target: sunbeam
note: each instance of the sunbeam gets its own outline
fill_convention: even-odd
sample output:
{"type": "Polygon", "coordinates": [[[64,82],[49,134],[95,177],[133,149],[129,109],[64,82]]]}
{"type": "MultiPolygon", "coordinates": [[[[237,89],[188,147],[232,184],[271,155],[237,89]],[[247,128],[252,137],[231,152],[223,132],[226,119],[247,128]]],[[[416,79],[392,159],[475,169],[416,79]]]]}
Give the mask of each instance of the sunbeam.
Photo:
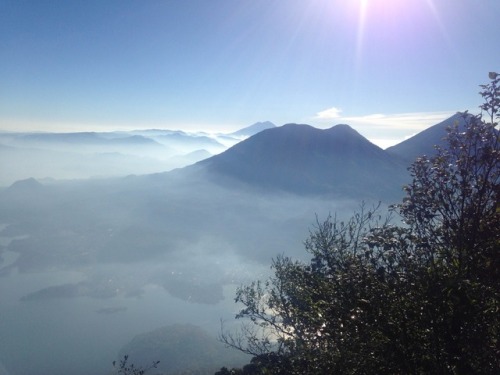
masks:
{"type": "Polygon", "coordinates": [[[365,30],[366,17],[368,4],[368,0],[361,0],[359,6],[359,12],[357,30],[356,41],[355,64],[355,71],[357,72],[362,59],[363,45],[364,36],[365,30]]]}
{"type": "Polygon", "coordinates": [[[451,40],[448,32],[442,20],[439,12],[437,8],[436,9],[435,1],[433,0],[426,0],[426,3],[439,28],[439,29],[444,40],[449,49],[456,55],[457,55],[456,51],[451,40]]]}

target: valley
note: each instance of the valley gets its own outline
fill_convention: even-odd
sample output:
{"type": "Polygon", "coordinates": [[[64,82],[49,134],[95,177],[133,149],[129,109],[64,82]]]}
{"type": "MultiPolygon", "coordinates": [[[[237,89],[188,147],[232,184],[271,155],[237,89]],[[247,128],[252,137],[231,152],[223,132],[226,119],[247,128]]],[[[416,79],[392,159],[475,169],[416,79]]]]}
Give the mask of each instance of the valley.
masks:
{"type": "MultiPolygon", "coordinates": [[[[177,324],[193,324],[215,339],[220,331],[220,319],[232,325],[239,307],[233,302],[235,287],[268,276],[270,260],[281,254],[298,259],[308,259],[302,243],[317,220],[322,220],[331,214],[348,218],[363,200],[368,206],[382,201],[384,207],[401,200],[404,181],[408,178],[404,162],[397,156],[391,156],[345,125],[321,131],[306,125],[287,125],[261,131],[217,155],[187,167],[169,172],[77,180],[36,179],[30,178],[18,181],[0,191],[1,255],[0,271],[1,315],[0,360],[12,375],[27,375],[40,368],[50,374],[71,374],[106,373],[124,345],[137,335],[177,324]],[[54,352],[61,353],[56,361],[47,360],[54,352]]],[[[235,354],[227,351],[228,362],[235,354]]],[[[218,364],[232,366],[239,363],[218,364]]]]}

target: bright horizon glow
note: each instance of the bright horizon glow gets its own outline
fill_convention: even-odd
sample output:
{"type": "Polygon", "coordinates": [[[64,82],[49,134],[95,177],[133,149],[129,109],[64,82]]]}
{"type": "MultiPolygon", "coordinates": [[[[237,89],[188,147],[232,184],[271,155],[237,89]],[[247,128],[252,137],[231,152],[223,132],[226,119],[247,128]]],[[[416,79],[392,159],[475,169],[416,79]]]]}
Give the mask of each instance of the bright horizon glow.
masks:
{"type": "Polygon", "coordinates": [[[164,2],[108,1],[91,0],[81,3],[57,0],[51,8],[37,1],[8,1],[0,3],[0,48],[6,58],[0,60],[0,131],[104,131],[156,128],[188,131],[231,132],[260,121],[270,121],[279,126],[288,123],[306,123],[320,127],[342,122],[350,125],[369,139],[402,140],[424,124],[433,125],[427,114],[476,110],[481,101],[478,86],[487,82],[487,72],[499,70],[500,52],[497,46],[500,27],[495,15],[500,14],[500,2],[493,0],[475,1],[435,0],[267,0],[164,2]],[[391,121],[399,117],[399,126],[384,126],[374,121],[373,114],[383,114],[391,121]]]}
{"type": "MultiPolygon", "coordinates": [[[[340,124],[348,124],[373,143],[384,149],[397,144],[434,125],[450,117],[457,112],[450,111],[427,113],[374,114],[348,117],[341,116],[342,109],[333,107],[317,113],[308,123],[317,128],[324,129],[340,124]],[[386,134],[392,135],[392,138],[385,138],[386,134]]],[[[27,122],[17,122],[12,130],[4,129],[0,131],[25,132],[59,132],[63,133],[80,132],[112,132],[155,129],[174,130],[180,130],[190,133],[202,132],[214,135],[233,132],[251,124],[235,127],[230,124],[222,128],[219,123],[201,126],[194,124],[165,127],[161,124],[148,124],[148,126],[138,127],[132,124],[117,126],[69,123],[61,124],[53,124],[49,123],[43,124],[43,130],[39,129],[39,123],[34,124],[27,122]]],[[[280,126],[285,124],[274,124],[280,126]]]]}
{"type": "Polygon", "coordinates": [[[420,113],[377,114],[373,114],[357,116],[341,116],[342,109],[337,108],[332,108],[319,112],[311,121],[317,128],[327,128],[340,123],[349,125],[370,141],[383,149],[397,144],[411,137],[424,130],[445,120],[454,115],[457,111],[448,111],[420,113]]]}

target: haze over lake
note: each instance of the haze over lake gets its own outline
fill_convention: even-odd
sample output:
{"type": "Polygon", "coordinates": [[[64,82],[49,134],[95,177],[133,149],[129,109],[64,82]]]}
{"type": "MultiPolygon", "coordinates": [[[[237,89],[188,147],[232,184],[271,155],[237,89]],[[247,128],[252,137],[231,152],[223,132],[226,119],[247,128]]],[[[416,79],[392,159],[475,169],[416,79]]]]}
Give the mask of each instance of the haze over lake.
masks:
{"type": "Polygon", "coordinates": [[[147,354],[158,353],[162,372],[199,371],[208,375],[223,366],[242,365],[249,360],[215,343],[222,321],[230,329],[239,307],[234,302],[236,287],[269,276],[272,259],[281,254],[298,259],[309,259],[303,244],[313,226],[331,215],[348,218],[364,201],[367,206],[381,204],[381,212],[404,196],[402,186],[410,179],[407,168],[417,155],[433,153],[433,145],[441,143],[446,127],[462,120],[457,111],[478,112],[478,86],[500,57],[498,46],[500,2],[496,0],[301,0],[79,1],[0,0],[0,375],[110,374],[113,362],[128,350],[137,365],[151,360],[147,354]],[[196,342],[181,341],[188,335],[196,342]]]}
{"type": "MultiPolygon", "coordinates": [[[[106,373],[123,348],[137,335],[152,334],[163,327],[191,324],[200,328],[215,340],[220,331],[221,318],[230,329],[239,308],[233,301],[236,287],[269,276],[272,258],[282,254],[298,259],[308,259],[303,244],[313,226],[331,214],[348,218],[363,201],[368,205],[382,204],[382,209],[402,198],[402,185],[407,178],[406,161],[399,156],[397,146],[387,153],[345,125],[321,131],[309,125],[291,125],[268,128],[236,144],[221,154],[187,167],[163,173],[107,178],[64,180],[30,178],[18,181],[0,191],[1,289],[2,296],[0,329],[3,333],[0,343],[1,362],[10,374],[31,374],[43,368],[43,373],[64,374],[106,373]],[[382,178],[376,187],[369,183],[374,167],[382,178]],[[300,184],[293,183],[293,176],[300,176],[300,184]]],[[[227,350],[217,366],[239,365],[246,360],[227,350]]],[[[447,125],[460,117],[454,117],[433,127],[438,142],[447,125]]],[[[218,369],[213,363],[204,365],[207,371],[218,369]]]]}

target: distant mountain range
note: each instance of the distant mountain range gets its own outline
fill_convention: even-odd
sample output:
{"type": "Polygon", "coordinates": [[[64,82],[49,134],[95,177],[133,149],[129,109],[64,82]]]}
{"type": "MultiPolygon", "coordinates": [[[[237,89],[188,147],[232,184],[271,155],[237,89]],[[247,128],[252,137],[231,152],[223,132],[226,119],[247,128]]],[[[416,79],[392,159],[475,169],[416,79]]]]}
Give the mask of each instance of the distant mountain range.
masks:
{"type": "MultiPolygon", "coordinates": [[[[144,174],[167,171],[176,168],[188,167],[175,172],[177,176],[195,177],[199,181],[205,179],[223,186],[242,185],[263,191],[280,191],[301,194],[344,196],[364,199],[393,197],[402,195],[401,187],[410,180],[407,169],[416,156],[435,153],[434,145],[442,145],[448,126],[464,122],[462,115],[457,114],[396,145],[385,150],[373,144],[348,125],[339,125],[323,130],[307,125],[289,124],[277,127],[270,122],[259,122],[230,134],[221,134],[214,136],[203,133],[192,134],[178,131],[156,129],[106,133],[0,133],[0,155],[3,161],[11,159],[2,171],[16,171],[16,162],[21,168],[29,169],[30,163],[23,163],[25,157],[31,153],[34,157],[33,164],[38,172],[43,171],[44,175],[36,174],[27,177],[62,177],[57,175],[58,168],[71,172],[71,166],[76,169],[75,174],[88,170],[87,174],[105,176],[108,172],[104,166],[110,166],[117,176],[135,173],[132,169],[144,174]]],[[[65,178],[76,178],[70,174],[65,178]]]]}
{"type": "Polygon", "coordinates": [[[16,137],[16,141],[19,143],[27,143],[32,144],[36,143],[69,144],[106,145],[104,146],[119,145],[138,145],[142,144],[151,145],[157,143],[153,140],[140,135],[115,136],[113,137],[105,136],[106,133],[86,132],[78,132],[76,133],[33,133],[21,134],[16,137]]]}
{"type": "Polygon", "coordinates": [[[402,193],[402,186],[410,181],[407,168],[420,155],[432,155],[435,151],[434,145],[442,145],[448,127],[456,123],[463,124],[465,119],[459,113],[430,128],[397,145],[384,150],[373,144],[348,125],[337,125],[323,131],[308,125],[290,124],[279,127],[270,127],[239,143],[222,153],[201,161],[186,170],[190,173],[203,173],[211,180],[226,186],[240,184],[267,191],[282,191],[301,194],[314,194],[352,197],[360,199],[399,197],[402,193]]]}
{"type": "Polygon", "coordinates": [[[189,133],[177,130],[159,129],[107,132],[46,133],[42,132],[0,132],[0,186],[9,185],[15,181],[32,177],[40,179],[44,178],[67,179],[98,177],[115,177],[133,174],[145,174],[162,172],[189,165],[223,151],[244,139],[266,128],[275,126],[271,122],[255,123],[232,134],[189,133]]]}

